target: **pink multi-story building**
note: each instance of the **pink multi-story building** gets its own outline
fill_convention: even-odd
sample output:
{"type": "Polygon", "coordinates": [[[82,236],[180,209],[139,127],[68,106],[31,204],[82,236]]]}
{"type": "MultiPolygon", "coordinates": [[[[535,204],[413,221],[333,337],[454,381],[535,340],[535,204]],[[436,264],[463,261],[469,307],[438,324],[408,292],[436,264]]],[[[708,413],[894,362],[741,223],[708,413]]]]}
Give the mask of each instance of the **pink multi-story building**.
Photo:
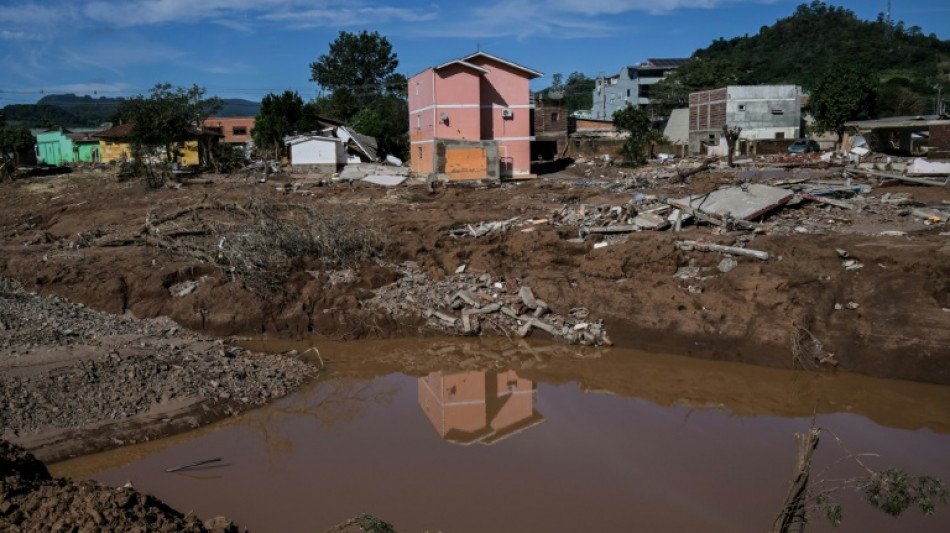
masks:
{"type": "Polygon", "coordinates": [[[427,69],[409,79],[408,95],[411,148],[411,164],[413,172],[423,174],[444,174],[450,179],[500,179],[533,177],[530,170],[531,122],[531,107],[530,80],[543,75],[539,72],[483,52],[476,53],[427,69]]]}

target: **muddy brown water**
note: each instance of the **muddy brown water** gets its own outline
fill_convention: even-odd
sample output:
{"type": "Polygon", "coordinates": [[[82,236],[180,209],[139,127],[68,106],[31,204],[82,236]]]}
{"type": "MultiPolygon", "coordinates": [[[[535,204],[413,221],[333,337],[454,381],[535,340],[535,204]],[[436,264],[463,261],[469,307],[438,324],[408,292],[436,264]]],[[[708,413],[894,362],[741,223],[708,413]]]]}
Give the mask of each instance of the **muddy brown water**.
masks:
{"type": "MultiPolygon", "coordinates": [[[[950,388],[848,375],[802,373],[623,350],[580,350],[523,343],[515,350],[503,340],[430,339],[319,344],[329,372],[307,388],[272,405],[185,435],[52,465],[53,474],[120,485],[127,481],[181,510],[205,517],[223,514],[255,533],[321,531],[363,512],[392,522],[399,531],[682,531],[727,532],[768,530],[784,497],[795,459],[793,434],[807,430],[813,415],[824,432],[812,472],[830,488],[863,472],[847,456],[850,450],[872,468],[898,467],[914,475],[929,474],[950,481],[950,388]],[[451,352],[502,354],[491,369],[438,368],[431,354],[451,352]],[[206,467],[170,474],[165,469],[209,458],[222,458],[206,467]]],[[[844,522],[836,531],[873,532],[898,531],[944,532],[950,530],[950,508],[940,509],[935,517],[924,517],[914,508],[897,520],[874,510],[853,493],[843,492],[844,522]]],[[[815,515],[807,531],[832,531],[823,518],[815,515]]],[[[284,351],[291,344],[262,346],[284,351]]]]}

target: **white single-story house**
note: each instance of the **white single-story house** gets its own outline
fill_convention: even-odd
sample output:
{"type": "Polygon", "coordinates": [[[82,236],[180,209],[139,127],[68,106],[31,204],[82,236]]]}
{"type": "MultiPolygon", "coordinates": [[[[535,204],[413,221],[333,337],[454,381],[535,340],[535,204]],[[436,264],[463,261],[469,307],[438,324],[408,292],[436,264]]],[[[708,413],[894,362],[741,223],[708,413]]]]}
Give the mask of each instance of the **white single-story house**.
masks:
{"type": "Polygon", "coordinates": [[[337,138],[314,135],[296,135],[285,137],[284,142],[289,148],[290,161],[292,166],[302,166],[311,165],[332,166],[336,169],[346,164],[347,160],[344,142],[337,138]]]}

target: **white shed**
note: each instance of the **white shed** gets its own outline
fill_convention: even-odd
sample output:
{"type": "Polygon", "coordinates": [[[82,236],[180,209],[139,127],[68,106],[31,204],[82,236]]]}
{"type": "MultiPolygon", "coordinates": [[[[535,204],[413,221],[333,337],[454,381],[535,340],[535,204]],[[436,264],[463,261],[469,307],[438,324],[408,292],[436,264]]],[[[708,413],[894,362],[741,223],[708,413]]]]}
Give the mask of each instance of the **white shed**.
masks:
{"type": "Polygon", "coordinates": [[[310,165],[327,165],[340,166],[346,163],[345,145],[341,139],[312,135],[298,135],[285,138],[285,145],[290,146],[290,161],[293,166],[310,165]]]}

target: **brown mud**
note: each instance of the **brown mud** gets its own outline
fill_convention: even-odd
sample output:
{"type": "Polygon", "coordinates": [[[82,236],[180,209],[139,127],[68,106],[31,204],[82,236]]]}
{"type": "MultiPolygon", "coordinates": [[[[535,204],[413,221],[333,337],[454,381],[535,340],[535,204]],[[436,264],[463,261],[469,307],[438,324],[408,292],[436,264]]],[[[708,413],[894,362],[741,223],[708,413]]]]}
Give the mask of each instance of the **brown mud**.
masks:
{"type": "MultiPolygon", "coordinates": [[[[872,376],[950,384],[950,246],[942,224],[926,225],[905,213],[875,209],[873,204],[850,212],[812,203],[786,208],[764,220],[765,232],[723,231],[711,226],[689,225],[681,233],[645,231],[607,240],[611,245],[595,250],[596,235],[578,244],[576,228],[542,224],[471,238],[453,237],[448,230],[459,225],[515,218],[548,219],[565,205],[628,204],[637,192],[672,198],[711,190],[734,177],[699,173],[688,183],[658,183],[642,188],[596,186],[580,166],[533,181],[495,186],[452,184],[428,195],[423,185],[393,188],[334,185],[291,193],[291,178],[260,184],[222,176],[205,184],[146,191],[140,182],[118,183],[103,174],[0,183],[0,274],[22,281],[31,290],[59,295],[93,308],[143,318],[165,316],[188,328],[212,335],[323,340],[344,340],[435,335],[439,329],[420,315],[400,318],[373,302],[375,293],[401,277],[393,266],[408,263],[434,280],[445,279],[464,264],[468,272],[484,272],[496,279],[516,279],[559,313],[581,307],[603,322],[616,346],[784,368],[793,368],[792,339],[806,329],[839,363],[840,369],[872,376]],[[262,296],[201,258],[117,237],[140,234],[149,215],[210,201],[245,205],[263,199],[272,203],[296,203],[347,215],[384,235],[387,244],[375,261],[367,261],[342,278],[316,258],[299,258],[280,288],[282,296],[262,296]],[[737,257],[738,266],[726,273],[716,271],[721,254],[676,250],[674,240],[702,239],[766,251],[774,257],[769,262],[737,257]],[[713,272],[694,279],[675,279],[678,268],[690,265],[713,272]],[[188,280],[198,282],[197,290],[181,297],[172,297],[168,288],[188,280]],[[844,269],[837,250],[842,248],[864,265],[859,270],[844,269]],[[811,224],[808,234],[778,229],[805,223],[811,224]],[[901,235],[880,235],[885,230],[900,230],[901,235]],[[836,309],[854,301],[856,308],[836,309]]],[[[869,199],[906,192],[917,202],[933,205],[950,199],[950,191],[942,188],[873,185],[869,199]]],[[[610,167],[595,169],[607,181],[624,179],[623,171],[610,167]]],[[[218,237],[211,231],[202,244],[213,255],[218,237]]],[[[214,215],[201,212],[187,220],[199,227],[214,215]]]]}

